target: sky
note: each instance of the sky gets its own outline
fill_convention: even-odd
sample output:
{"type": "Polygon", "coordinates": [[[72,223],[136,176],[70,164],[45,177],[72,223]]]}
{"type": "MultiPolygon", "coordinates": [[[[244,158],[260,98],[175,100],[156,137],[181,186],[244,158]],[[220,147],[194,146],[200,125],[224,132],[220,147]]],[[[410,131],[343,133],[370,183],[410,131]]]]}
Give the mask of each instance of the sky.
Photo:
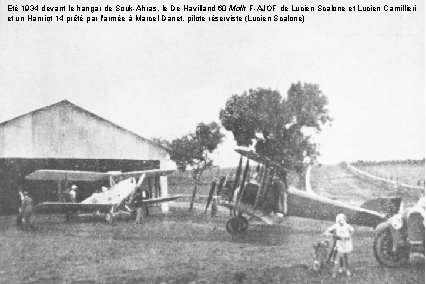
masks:
{"type": "MultiPolygon", "coordinates": [[[[425,155],[425,9],[423,0],[403,1],[336,1],[285,1],[287,5],[305,3],[312,6],[323,5],[387,4],[397,6],[404,4],[417,5],[417,12],[342,13],[308,12],[303,23],[214,23],[210,22],[188,23],[55,23],[7,22],[7,4],[20,4],[24,1],[0,0],[0,122],[4,120],[65,99],[147,138],[158,137],[173,139],[194,131],[198,122],[219,121],[219,112],[231,95],[240,94],[246,90],[259,87],[276,89],[284,96],[292,83],[303,82],[319,84],[321,90],[329,99],[329,110],[334,122],[315,138],[320,144],[320,161],[324,163],[361,160],[422,159],[425,155]]],[[[221,166],[235,166],[238,156],[232,151],[236,147],[231,133],[226,133],[226,140],[214,155],[216,163],[221,166]]],[[[230,1],[179,1],[174,4],[230,4],[230,1]]],[[[100,7],[109,4],[115,6],[120,0],[95,1],[100,7]]],[[[256,0],[249,3],[258,4],[283,3],[277,1],[256,0]]],[[[71,4],[88,6],[92,2],[69,0],[71,4]]],[[[144,1],[144,5],[160,6],[157,1],[144,1]]],[[[136,1],[129,1],[125,4],[142,4],[136,1]]],[[[53,2],[38,0],[38,4],[53,2]]]]}

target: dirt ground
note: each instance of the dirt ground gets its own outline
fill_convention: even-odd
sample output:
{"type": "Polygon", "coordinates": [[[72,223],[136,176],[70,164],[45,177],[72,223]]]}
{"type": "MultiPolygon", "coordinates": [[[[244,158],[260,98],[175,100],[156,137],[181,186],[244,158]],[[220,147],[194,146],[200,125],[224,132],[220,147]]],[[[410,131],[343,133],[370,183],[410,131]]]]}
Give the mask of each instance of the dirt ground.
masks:
{"type": "MultiPolygon", "coordinates": [[[[336,279],[331,278],[331,268],[327,267],[319,273],[312,271],[313,255],[313,243],[323,239],[322,232],[333,223],[292,217],[285,218],[281,225],[269,226],[254,222],[244,235],[232,236],[225,231],[224,226],[229,216],[223,212],[214,220],[200,209],[189,213],[187,203],[180,207],[174,206],[167,215],[156,210],[140,225],[134,225],[131,220],[121,220],[111,225],[99,217],[87,216],[66,224],[62,215],[38,215],[34,217],[34,229],[25,233],[15,226],[16,216],[0,216],[0,283],[425,283],[425,264],[423,256],[413,255],[409,264],[405,267],[391,269],[380,267],[374,258],[372,249],[374,233],[373,228],[355,227],[354,250],[350,257],[352,278],[341,275],[336,279]]],[[[311,181],[313,189],[319,194],[359,205],[370,199],[395,194],[359,180],[339,166],[323,166],[313,169],[311,181]]],[[[174,194],[191,194],[194,183],[188,174],[175,172],[169,179],[169,193],[174,194]]],[[[207,195],[212,178],[223,175],[228,172],[207,172],[197,194],[207,195]]]]}
{"type": "Polygon", "coordinates": [[[231,236],[225,231],[224,226],[228,216],[222,212],[215,220],[199,211],[190,212],[185,208],[171,208],[170,212],[166,214],[155,211],[142,225],[134,225],[131,220],[122,220],[110,225],[101,219],[87,216],[66,224],[62,215],[39,215],[35,217],[33,230],[25,232],[15,227],[15,216],[0,216],[0,283],[424,283],[424,258],[413,255],[409,266],[393,269],[383,268],[378,265],[372,254],[373,228],[355,227],[354,248],[350,262],[353,274],[351,278],[341,275],[335,280],[331,278],[330,268],[325,268],[321,273],[314,272],[311,268],[313,260],[313,243],[322,239],[321,233],[332,223],[290,217],[284,220],[281,225],[271,226],[253,223],[245,234],[240,236],[231,236]]]}

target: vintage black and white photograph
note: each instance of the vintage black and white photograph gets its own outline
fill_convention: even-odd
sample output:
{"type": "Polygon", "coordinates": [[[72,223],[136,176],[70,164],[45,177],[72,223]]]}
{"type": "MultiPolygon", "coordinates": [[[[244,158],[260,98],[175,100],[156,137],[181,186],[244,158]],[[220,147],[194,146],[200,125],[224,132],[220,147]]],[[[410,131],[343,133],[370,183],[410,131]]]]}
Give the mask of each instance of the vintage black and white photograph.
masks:
{"type": "Polygon", "coordinates": [[[224,1],[220,0],[130,1],[112,0],[0,0],[0,283],[425,283],[425,3],[421,0],[285,0],[224,1]]]}

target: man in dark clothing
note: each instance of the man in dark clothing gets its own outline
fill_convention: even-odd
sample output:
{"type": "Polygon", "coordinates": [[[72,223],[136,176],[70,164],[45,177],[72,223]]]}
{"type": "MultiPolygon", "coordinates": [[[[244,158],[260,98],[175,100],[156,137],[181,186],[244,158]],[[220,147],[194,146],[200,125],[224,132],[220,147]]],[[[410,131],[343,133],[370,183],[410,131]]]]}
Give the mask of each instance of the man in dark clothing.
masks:
{"type": "Polygon", "coordinates": [[[136,216],[135,223],[137,224],[141,224],[143,220],[143,216],[144,212],[144,210],[147,217],[149,214],[149,210],[147,206],[143,205],[142,201],[145,199],[143,192],[141,189],[137,189],[136,193],[133,195],[130,201],[130,203],[134,205],[136,208],[136,216]]]}

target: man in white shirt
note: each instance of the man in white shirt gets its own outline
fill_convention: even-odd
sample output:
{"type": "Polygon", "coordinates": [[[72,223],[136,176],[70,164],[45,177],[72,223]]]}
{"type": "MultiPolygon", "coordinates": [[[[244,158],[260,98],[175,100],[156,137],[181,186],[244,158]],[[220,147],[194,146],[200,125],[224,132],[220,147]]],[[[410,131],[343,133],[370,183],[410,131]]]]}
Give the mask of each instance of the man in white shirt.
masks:
{"type": "Polygon", "coordinates": [[[24,196],[21,185],[20,187],[19,185],[18,190],[19,197],[18,202],[18,212],[16,224],[17,226],[21,226],[22,224],[22,215],[21,208],[24,198],[24,196]]]}
{"type": "Polygon", "coordinates": [[[76,195],[77,187],[76,185],[72,185],[70,192],[69,191],[70,200],[72,203],[76,203],[76,195]]]}

